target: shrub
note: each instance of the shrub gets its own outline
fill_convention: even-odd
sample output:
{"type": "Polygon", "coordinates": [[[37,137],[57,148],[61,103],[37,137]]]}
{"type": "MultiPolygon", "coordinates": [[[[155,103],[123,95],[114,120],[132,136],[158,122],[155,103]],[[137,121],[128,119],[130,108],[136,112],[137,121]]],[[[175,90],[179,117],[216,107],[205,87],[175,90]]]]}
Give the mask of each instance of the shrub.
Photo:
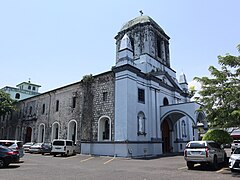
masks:
{"type": "Polygon", "coordinates": [[[208,130],[206,134],[204,135],[202,140],[209,140],[217,142],[215,143],[223,144],[227,144],[231,143],[233,139],[232,138],[229,133],[224,130],[216,129],[212,129],[214,130],[208,130]]]}

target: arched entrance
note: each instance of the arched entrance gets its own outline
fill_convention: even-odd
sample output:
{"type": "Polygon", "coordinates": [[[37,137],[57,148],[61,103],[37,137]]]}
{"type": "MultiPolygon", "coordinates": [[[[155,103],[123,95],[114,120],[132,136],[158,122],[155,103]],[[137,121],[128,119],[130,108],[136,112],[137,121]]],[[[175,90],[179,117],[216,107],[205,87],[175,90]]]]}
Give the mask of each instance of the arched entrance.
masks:
{"type": "Polygon", "coordinates": [[[38,141],[39,143],[44,142],[45,136],[45,123],[44,125],[43,123],[39,125],[38,139],[38,141]]]}
{"type": "Polygon", "coordinates": [[[73,141],[74,142],[78,141],[77,140],[77,122],[75,120],[71,120],[68,124],[68,139],[73,141]]]}
{"type": "Polygon", "coordinates": [[[32,140],[32,128],[31,127],[27,127],[26,132],[25,138],[25,142],[31,142],[32,140]]]}
{"type": "Polygon", "coordinates": [[[161,125],[162,136],[162,140],[163,142],[162,147],[163,153],[169,153],[171,149],[170,146],[171,148],[170,143],[170,129],[169,124],[167,119],[165,119],[161,125]]]}
{"type": "Polygon", "coordinates": [[[52,126],[52,135],[51,139],[54,140],[55,139],[59,139],[59,128],[60,126],[58,122],[54,122],[52,126]]]}
{"type": "Polygon", "coordinates": [[[111,140],[111,121],[109,117],[107,116],[103,116],[99,119],[98,124],[98,141],[107,141],[111,140]]]}

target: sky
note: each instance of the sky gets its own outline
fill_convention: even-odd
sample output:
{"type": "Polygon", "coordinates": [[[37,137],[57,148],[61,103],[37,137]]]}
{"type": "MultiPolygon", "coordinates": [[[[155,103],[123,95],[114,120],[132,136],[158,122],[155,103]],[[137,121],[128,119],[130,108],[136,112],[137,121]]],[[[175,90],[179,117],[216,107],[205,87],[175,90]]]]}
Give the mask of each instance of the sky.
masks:
{"type": "Polygon", "coordinates": [[[26,81],[30,78],[31,82],[43,86],[38,90],[41,92],[49,91],[81,80],[83,76],[91,74],[96,75],[110,70],[115,64],[115,37],[123,25],[128,21],[140,15],[139,11],[142,10],[144,14],[149,16],[159,24],[170,38],[170,58],[171,68],[175,70],[178,78],[181,73],[184,72],[189,83],[196,77],[209,76],[208,66],[212,65],[218,67],[218,61],[217,56],[229,53],[233,55],[239,55],[236,47],[240,42],[240,16],[239,12],[240,2],[239,0],[155,0],[90,0],[86,1],[80,0],[0,0],[0,88],[7,86],[15,87],[19,83],[26,81]]]}

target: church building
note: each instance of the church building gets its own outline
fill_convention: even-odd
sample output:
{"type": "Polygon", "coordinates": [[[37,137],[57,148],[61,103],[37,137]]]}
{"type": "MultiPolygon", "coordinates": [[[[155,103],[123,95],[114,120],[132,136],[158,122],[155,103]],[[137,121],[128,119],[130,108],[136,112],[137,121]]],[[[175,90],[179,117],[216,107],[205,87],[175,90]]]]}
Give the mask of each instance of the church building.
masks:
{"type": "Polygon", "coordinates": [[[115,65],[109,71],[96,75],[85,75],[81,81],[17,102],[19,111],[14,112],[7,117],[0,119],[0,139],[12,138],[22,140],[25,142],[33,141],[40,142],[50,142],[54,139],[69,139],[74,141],[77,145],[79,152],[83,154],[104,155],[127,157],[150,156],[157,156],[165,153],[178,152],[182,152],[187,142],[199,139],[198,123],[202,123],[207,131],[207,123],[204,112],[197,111],[201,104],[195,102],[191,102],[188,90],[188,85],[185,74],[181,74],[177,81],[176,73],[171,67],[169,42],[170,38],[164,31],[151,17],[142,15],[125,23],[116,36],[116,58],[115,65]]]}

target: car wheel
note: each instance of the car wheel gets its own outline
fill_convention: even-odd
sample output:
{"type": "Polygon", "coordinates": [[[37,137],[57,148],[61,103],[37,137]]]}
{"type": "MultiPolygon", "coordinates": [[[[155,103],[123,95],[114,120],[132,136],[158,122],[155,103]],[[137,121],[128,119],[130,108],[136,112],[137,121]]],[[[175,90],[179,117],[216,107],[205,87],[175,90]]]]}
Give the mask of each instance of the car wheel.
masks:
{"type": "Polygon", "coordinates": [[[7,166],[6,165],[5,161],[2,159],[0,159],[0,168],[7,166]]]}
{"type": "Polygon", "coordinates": [[[218,164],[217,157],[215,154],[213,161],[212,166],[215,171],[218,167],[218,164]]]}
{"type": "Polygon", "coordinates": [[[187,162],[187,166],[189,170],[194,168],[194,163],[190,162],[187,162]]]}

